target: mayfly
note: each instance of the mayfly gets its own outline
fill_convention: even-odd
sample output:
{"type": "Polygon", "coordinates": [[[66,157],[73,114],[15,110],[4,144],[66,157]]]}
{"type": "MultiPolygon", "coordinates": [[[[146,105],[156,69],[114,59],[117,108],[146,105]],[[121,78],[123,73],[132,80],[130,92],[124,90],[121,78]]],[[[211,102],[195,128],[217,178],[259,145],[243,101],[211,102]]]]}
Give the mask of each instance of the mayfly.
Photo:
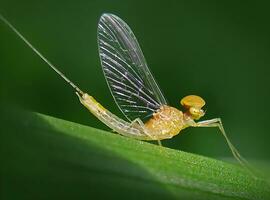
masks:
{"type": "Polygon", "coordinates": [[[98,25],[98,42],[100,59],[103,72],[107,83],[115,102],[127,119],[127,121],[118,117],[106,109],[90,95],[84,92],[72,82],[49,61],[8,21],[4,17],[0,15],[0,19],[7,25],[42,59],[59,75],[70,85],[75,89],[81,103],[94,115],[101,121],[113,130],[121,135],[140,140],[155,140],[159,142],[164,139],[168,139],[178,134],[182,130],[188,127],[217,127],[225,138],[228,145],[234,157],[242,164],[246,162],[240,155],[227,137],[220,118],[216,118],[202,121],[196,121],[205,115],[203,108],[205,101],[200,97],[196,95],[190,95],[183,98],[180,102],[184,109],[184,112],[176,108],[169,106],[157,84],[147,65],[144,57],[136,38],[129,26],[121,19],[115,15],[106,13],[101,16],[98,25]]]}

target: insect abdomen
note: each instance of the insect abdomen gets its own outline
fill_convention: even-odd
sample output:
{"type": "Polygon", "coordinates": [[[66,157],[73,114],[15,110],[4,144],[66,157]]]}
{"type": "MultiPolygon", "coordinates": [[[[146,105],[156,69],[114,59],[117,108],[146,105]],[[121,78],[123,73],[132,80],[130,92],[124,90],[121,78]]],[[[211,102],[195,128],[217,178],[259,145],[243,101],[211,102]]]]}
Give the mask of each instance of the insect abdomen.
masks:
{"type": "Polygon", "coordinates": [[[81,102],[85,107],[101,121],[109,127],[120,134],[125,136],[132,137],[138,139],[143,140],[147,139],[145,134],[143,134],[142,130],[131,125],[131,123],[127,122],[120,118],[115,115],[106,109],[100,104],[91,96],[85,93],[82,97],[78,95],[81,102]]]}

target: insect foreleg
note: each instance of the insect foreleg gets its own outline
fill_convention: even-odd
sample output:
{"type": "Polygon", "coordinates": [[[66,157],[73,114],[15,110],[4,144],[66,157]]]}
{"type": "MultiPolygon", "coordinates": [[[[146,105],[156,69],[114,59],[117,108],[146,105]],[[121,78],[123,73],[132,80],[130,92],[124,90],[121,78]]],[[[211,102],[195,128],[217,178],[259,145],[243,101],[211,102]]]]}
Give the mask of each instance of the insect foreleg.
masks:
{"type": "Polygon", "coordinates": [[[249,164],[248,163],[239,153],[237,150],[230,141],[224,129],[222,122],[220,118],[214,118],[214,119],[202,121],[196,123],[192,126],[199,127],[218,127],[222,134],[225,138],[228,145],[234,157],[238,160],[240,164],[245,165],[249,164]]]}

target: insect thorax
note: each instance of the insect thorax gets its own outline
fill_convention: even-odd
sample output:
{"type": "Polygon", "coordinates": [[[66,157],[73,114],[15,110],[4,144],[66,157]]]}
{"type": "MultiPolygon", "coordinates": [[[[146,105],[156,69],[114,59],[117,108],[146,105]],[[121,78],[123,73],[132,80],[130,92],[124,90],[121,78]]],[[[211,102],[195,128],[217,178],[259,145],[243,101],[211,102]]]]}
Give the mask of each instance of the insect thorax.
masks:
{"type": "Polygon", "coordinates": [[[182,112],[176,108],[164,105],[158,110],[154,113],[152,118],[145,123],[145,127],[148,132],[149,135],[153,136],[154,139],[160,140],[170,138],[178,134],[184,128],[184,116],[182,112]]]}

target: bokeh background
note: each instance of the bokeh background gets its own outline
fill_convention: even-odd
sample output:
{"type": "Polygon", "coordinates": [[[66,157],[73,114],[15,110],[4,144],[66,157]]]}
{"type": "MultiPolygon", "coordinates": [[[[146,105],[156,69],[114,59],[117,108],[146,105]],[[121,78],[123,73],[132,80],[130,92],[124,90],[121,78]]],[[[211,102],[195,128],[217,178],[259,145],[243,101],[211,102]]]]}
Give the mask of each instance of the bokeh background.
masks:
{"type": "MultiPolygon", "coordinates": [[[[98,20],[102,13],[107,12],[113,13],[119,16],[130,25],[140,44],[149,66],[167,99],[173,107],[180,107],[179,101],[184,95],[195,94],[202,96],[206,101],[207,114],[203,119],[209,119],[215,117],[221,117],[227,132],[232,141],[239,150],[247,159],[269,161],[270,157],[269,133],[270,93],[270,58],[269,53],[270,49],[269,4],[265,1],[247,1],[243,3],[232,1],[215,2],[211,1],[111,1],[107,0],[91,1],[87,0],[67,1],[1,0],[0,11],[23,35],[53,63],[72,80],[114,113],[121,115],[111,96],[102,73],[98,54],[96,33],[98,20]]],[[[21,108],[41,113],[106,130],[110,130],[91,115],[79,102],[73,90],[60,78],[37,56],[4,24],[0,22],[0,104],[21,108]]],[[[185,130],[179,135],[170,140],[164,141],[165,146],[211,157],[222,158],[232,156],[223,138],[216,129],[207,129],[191,128],[185,130]]]]}

